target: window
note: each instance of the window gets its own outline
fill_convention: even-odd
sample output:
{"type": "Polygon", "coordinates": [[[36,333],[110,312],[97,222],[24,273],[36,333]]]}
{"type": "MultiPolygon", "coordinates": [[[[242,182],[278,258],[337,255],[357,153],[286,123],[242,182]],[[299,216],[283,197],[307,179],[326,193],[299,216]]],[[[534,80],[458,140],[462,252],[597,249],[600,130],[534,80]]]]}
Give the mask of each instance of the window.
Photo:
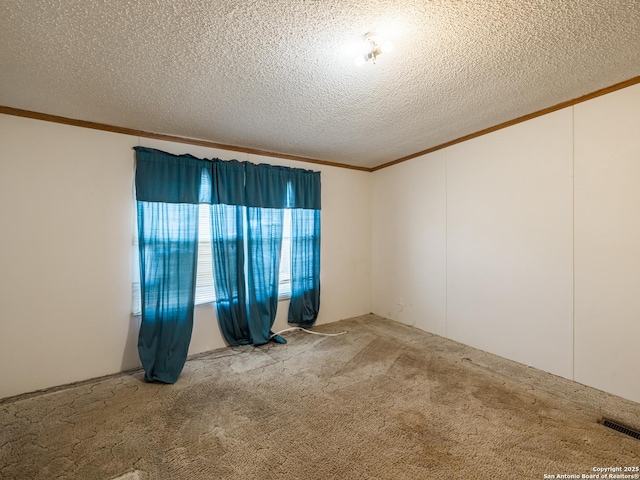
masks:
{"type": "MultiPolygon", "coordinates": [[[[215,295],[212,260],[211,243],[210,204],[199,204],[199,228],[198,255],[195,301],[196,305],[206,304],[215,301],[215,295]]],[[[279,274],[279,299],[290,298],[290,277],[291,273],[290,266],[291,238],[291,209],[284,209],[283,234],[280,269],[279,274]]],[[[141,297],[139,267],[139,257],[137,237],[137,227],[134,227],[132,276],[133,280],[132,289],[132,315],[141,315],[141,297]]]]}

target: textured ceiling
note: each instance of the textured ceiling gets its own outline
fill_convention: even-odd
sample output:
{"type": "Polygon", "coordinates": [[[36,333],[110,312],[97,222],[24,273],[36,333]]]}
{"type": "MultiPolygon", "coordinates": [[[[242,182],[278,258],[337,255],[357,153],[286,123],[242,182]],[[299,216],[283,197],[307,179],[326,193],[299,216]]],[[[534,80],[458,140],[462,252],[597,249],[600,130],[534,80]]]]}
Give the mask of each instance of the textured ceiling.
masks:
{"type": "Polygon", "coordinates": [[[481,1],[355,0],[216,0],[173,1],[169,0],[0,0],[0,105],[78,119],[359,166],[376,166],[640,75],[640,0],[489,0],[481,1]],[[383,33],[394,42],[394,51],[382,55],[376,63],[356,67],[350,47],[370,29],[383,33]]]}

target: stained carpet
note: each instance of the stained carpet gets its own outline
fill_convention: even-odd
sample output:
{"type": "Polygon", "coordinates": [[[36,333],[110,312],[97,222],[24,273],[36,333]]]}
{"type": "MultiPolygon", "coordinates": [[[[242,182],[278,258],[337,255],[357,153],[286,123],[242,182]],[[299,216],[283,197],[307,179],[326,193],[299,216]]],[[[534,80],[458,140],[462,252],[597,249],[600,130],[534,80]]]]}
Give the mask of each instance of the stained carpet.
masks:
{"type": "Polygon", "coordinates": [[[369,315],[316,327],[317,331],[349,333],[336,337],[322,337],[296,332],[286,335],[289,344],[222,349],[190,359],[176,385],[144,384],[141,372],[123,374],[63,388],[0,401],[0,479],[126,479],[131,480],[258,479],[542,479],[546,475],[594,475],[594,468],[640,466],[640,441],[608,429],[597,423],[604,415],[636,428],[640,426],[640,405],[379,317],[369,315]]]}

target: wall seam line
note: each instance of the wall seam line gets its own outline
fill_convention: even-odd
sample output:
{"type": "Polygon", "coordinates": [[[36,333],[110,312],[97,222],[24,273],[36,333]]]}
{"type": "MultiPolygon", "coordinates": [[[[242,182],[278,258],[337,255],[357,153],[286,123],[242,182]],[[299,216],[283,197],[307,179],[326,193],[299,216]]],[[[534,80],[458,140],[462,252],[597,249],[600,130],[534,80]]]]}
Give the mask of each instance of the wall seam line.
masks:
{"type": "Polygon", "coordinates": [[[448,333],[448,149],[444,149],[445,173],[445,338],[449,338],[448,333]]]}
{"type": "Polygon", "coordinates": [[[576,298],[575,292],[576,272],[575,266],[576,262],[575,241],[575,173],[576,175],[575,166],[575,106],[572,106],[572,380],[575,381],[575,322],[576,316],[575,312],[576,298]]]}

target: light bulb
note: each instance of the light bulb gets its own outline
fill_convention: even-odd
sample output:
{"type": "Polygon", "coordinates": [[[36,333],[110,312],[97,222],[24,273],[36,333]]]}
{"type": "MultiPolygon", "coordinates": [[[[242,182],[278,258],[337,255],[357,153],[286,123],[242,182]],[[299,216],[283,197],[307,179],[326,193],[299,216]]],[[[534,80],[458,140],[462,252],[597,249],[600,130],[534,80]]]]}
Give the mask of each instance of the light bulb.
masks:
{"type": "Polygon", "coordinates": [[[388,41],[385,41],[380,47],[381,54],[382,53],[387,53],[392,51],[393,50],[393,46],[392,42],[388,41]]]}
{"type": "Polygon", "coordinates": [[[362,41],[359,46],[359,54],[365,57],[370,53],[372,49],[372,44],[368,41],[362,41]]]}

